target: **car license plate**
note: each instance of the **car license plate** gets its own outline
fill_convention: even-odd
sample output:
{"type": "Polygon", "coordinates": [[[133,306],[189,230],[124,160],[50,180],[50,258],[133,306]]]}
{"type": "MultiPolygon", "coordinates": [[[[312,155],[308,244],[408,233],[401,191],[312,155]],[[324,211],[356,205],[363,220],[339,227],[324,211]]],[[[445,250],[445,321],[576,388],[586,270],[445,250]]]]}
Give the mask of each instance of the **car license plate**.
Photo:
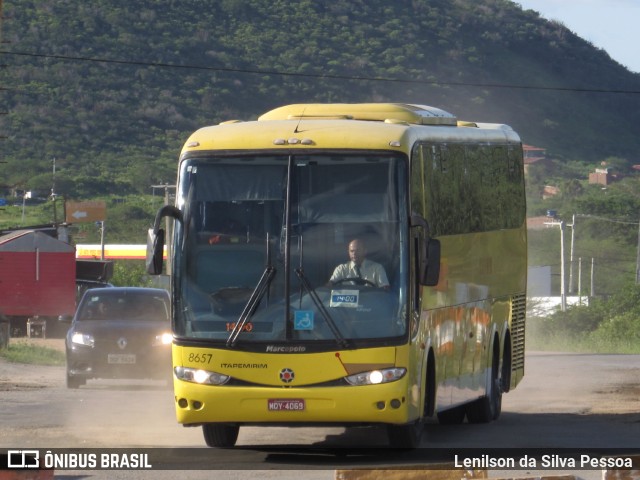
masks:
{"type": "Polygon", "coordinates": [[[305,399],[268,399],[268,411],[301,411],[305,410],[305,399]]]}
{"type": "Polygon", "coordinates": [[[136,354],[108,354],[108,364],[136,364],[136,354]]]}

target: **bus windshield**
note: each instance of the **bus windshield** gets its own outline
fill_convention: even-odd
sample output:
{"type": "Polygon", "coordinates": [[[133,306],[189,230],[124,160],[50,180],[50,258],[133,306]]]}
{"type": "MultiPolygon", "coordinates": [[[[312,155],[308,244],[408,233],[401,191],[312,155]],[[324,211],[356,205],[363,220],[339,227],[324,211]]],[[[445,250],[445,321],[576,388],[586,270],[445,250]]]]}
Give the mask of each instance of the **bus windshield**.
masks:
{"type": "Polygon", "coordinates": [[[181,162],[177,202],[184,214],[174,233],[174,289],[176,296],[174,331],[177,337],[222,343],[229,347],[258,343],[310,342],[347,347],[352,342],[401,340],[407,330],[407,241],[406,157],[388,152],[376,153],[355,153],[292,155],[215,156],[188,158],[181,162]]]}

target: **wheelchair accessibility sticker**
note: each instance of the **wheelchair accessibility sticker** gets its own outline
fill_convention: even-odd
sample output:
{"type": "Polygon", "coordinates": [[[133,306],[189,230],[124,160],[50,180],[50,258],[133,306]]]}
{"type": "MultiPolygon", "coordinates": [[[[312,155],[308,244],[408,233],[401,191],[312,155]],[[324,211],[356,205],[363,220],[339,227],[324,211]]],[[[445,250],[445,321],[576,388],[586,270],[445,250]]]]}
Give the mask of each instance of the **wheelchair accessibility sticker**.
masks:
{"type": "Polygon", "coordinates": [[[295,312],[294,317],[294,330],[313,330],[314,326],[314,312],[306,310],[300,310],[295,312]]]}
{"type": "Polygon", "coordinates": [[[330,307],[341,307],[358,308],[359,290],[332,290],[331,293],[330,303],[330,307]]]}

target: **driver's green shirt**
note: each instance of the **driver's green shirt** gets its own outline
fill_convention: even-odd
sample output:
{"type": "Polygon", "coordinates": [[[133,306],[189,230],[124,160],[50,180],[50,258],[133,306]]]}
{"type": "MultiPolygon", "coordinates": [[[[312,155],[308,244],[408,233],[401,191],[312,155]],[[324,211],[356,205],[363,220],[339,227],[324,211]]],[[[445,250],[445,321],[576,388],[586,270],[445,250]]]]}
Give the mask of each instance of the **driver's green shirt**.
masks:
{"type": "MultiPolygon", "coordinates": [[[[343,264],[337,266],[334,271],[330,279],[330,282],[337,282],[337,281],[349,278],[361,278],[372,283],[377,287],[389,287],[389,282],[384,267],[380,264],[370,260],[365,259],[359,267],[359,274],[353,261],[343,264]]],[[[347,283],[356,283],[354,282],[344,282],[347,283]]]]}

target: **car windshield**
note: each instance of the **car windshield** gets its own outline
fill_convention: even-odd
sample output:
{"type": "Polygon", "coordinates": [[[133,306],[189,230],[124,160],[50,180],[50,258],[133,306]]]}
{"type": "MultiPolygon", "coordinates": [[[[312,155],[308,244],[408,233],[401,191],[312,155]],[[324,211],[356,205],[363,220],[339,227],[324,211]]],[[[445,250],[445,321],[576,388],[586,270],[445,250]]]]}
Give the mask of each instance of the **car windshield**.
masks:
{"type": "Polygon", "coordinates": [[[177,204],[184,210],[184,222],[175,225],[176,273],[174,279],[177,295],[175,333],[182,337],[222,341],[231,347],[237,342],[310,341],[347,342],[354,339],[381,339],[403,335],[406,330],[406,287],[401,272],[407,268],[406,238],[405,158],[393,153],[277,156],[194,159],[182,162],[177,204]],[[359,261],[352,261],[350,252],[353,241],[359,244],[359,261]]]}
{"type": "Polygon", "coordinates": [[[154,321],[169,322],[169,307],[167,295],[161,292],[157,293],[128,291],[103,292],[93,289],[86,293],[78,310],[77,321],[100,320],[154,321]]]}

